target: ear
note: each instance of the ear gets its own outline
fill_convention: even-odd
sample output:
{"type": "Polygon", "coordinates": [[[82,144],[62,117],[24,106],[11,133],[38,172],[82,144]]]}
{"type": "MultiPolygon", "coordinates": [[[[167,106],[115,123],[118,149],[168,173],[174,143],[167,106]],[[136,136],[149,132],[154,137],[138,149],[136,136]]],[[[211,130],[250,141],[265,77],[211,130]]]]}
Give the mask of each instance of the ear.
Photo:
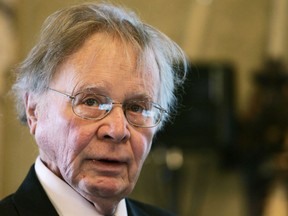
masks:
{"type": "Polygon", "coordinates": [[[27,120],[28,125],[30,129],[30,133],[33,135],[35,135],[35,131],[36,131],[38,117],[37,114],[37,103],[36,96],[34,94],[30,93],[26,93],[25,96],[25,104],[27,120]]]}

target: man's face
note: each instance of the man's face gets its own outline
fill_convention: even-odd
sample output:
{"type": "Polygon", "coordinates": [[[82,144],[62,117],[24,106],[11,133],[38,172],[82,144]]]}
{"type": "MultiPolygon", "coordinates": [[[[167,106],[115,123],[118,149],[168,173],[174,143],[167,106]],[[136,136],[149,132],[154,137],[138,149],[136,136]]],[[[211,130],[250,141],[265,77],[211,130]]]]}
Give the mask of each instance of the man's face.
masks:
{"type": "MultiPolygon", "coordinates": [[[[68,97],[49,90],[38,102],[27,103],[27,109],[30,132],[34,135],[40,151],[40,157],[49,169],[62,178],[83,196],[92,202],[111,198],[118,201],[130,193],[136,182],[144,161],[149,153],[155,128],[139,128],[131,126],[126,120],[121,106],[116,105],[106,117],[100,120],[85,120],[73,114],[71,101],[68,97]],[[33,109],[29,108],[29,104],[34,104],[33,109]],[[32,109],[33,115],[29,117],[32,109]]],[[[141,76],[136,71],[136,54],[131,47],[124,47],[119,40],[110,38],[101,34],[95,34],[85,42],[81,49],[68,58],[58,69],[49,87],[68,94],[74,94],[86,88],[93,88],[95,92],[107,96],[120,103],[133,99],[149,98],[153,101],[157,100],[157,82],[159,82],[157,67],[154,59],[150,56],[149,67],[145,67],[147,76],[141,76]]]]}

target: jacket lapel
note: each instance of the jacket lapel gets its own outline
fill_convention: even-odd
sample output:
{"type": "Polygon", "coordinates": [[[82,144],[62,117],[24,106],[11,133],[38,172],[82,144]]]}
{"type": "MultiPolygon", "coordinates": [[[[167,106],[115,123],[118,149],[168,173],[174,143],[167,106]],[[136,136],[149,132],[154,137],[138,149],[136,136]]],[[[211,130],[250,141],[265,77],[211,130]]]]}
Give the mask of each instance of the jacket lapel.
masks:
{"type": "Polygon", "coordinates": [[[126,199],[126,203],[128,216],[150,216],[145,213],[144,212],[142,208],[138,206],[136,202],[132,200],[128,199],[126,199]]]}
{"type": "Polygon", "coordinates": [[[16,192],[13,198],[13,201],[19,213],[19,215],[24,216],[58,216],[57,212],[56,211],[45,192],[40,183],[36,175],[36,173],[33,165],[24,181],[16,192]]]}

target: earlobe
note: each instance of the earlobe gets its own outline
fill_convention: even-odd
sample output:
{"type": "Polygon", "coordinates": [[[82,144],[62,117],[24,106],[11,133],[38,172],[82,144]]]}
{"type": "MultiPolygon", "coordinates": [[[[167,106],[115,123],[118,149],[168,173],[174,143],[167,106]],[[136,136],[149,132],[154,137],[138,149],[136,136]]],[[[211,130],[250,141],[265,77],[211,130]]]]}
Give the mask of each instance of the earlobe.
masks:
{"type": "Polygon", "coordinates": [[[26,109],[27,123],[30,129],[30,133],[33,135],[35,135],[36,128],[37,124],[37,103],[34,95],[30,93],[26,93],[25,98],[25,105],[26,109]]]}

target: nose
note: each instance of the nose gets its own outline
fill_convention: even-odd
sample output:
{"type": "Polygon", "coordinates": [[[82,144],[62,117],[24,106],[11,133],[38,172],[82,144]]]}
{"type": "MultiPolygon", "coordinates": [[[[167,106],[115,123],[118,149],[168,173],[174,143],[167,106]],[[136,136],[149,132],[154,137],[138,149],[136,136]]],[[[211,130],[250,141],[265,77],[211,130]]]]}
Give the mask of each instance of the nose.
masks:
{"type": "Polygon", "coordinates": [[[112,110],[110,112],[106,117],[101,120],[101,124],[98,130],[98,134],[99,138],[111,141],[115,143],[123,143],[127,141],[130,137],[130,132],[128,128],[129,123],[127,121],[121,105],[119,106],[115,105],[117,106],[113,106],[112,110]]]}

